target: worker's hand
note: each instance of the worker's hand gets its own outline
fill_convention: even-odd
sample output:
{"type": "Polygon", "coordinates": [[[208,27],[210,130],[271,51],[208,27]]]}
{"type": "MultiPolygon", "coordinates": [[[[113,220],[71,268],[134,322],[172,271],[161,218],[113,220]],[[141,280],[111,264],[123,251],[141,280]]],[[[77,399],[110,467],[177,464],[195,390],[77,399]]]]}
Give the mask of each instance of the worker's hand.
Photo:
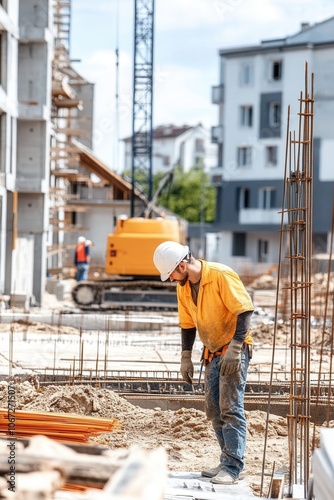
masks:
{"type": "Polygon", "coordinates": [[[192,385],[192,379],[194,371],[194,367],[192,362],[191,357],[192,352],[188,350],[183,350],[181,356],[181,364],[180,371],[183,379],[187,384],[192,385]]]}
{"type": "Polygon", "coordinates": [[[220,369],[220,375],[229,375],[241,370],[241,354],[243,343],[232,339],[229,345],[225,355],[223,357],[220,369]]]}

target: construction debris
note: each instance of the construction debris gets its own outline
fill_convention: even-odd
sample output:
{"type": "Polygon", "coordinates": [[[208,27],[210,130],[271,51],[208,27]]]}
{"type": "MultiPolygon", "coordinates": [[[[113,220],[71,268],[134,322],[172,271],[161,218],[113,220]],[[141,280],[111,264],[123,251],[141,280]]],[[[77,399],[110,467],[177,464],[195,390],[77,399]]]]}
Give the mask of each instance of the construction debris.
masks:
{"type": "MultiPolygon", "coordinates": [[[[168,469],[177,472],[187,472],[199,471],[219,462],[219,451],[211,424],[206,418],[204,412],[199,410],[182,408],[176,411],[168,410],[163,412],[160,408],[146,409],[133,405],[112,391],[98,387],[82,386],[49,386],[39,391],[27,382],[15,385],[17,408],[28,411],[52,412],[92,416],[103,419],[114,418],[120,421],[122,427],[111,432],[106,432],[89,440],[90,444],[124,452],[135,446],[145,450],[152,451],[159,447],[163,447],[168,457],[168,469]]],[[[246,415],[248,427],[246,452],[247,482],[257,494],[260,489],[261,465],[267,412],[257,411],[248,411],[246,415]]],[[[268,470],[266,470],[265,485],[267,489],[272,465],[274,461],[277,468],[286,465],[288,461],[287,432],[287,420],[283,417],[270,415],[268,435],[268,470]]],[[[0,407],[7,408],[7,386],[4,382],[0,387],[0,407]]],[[[334,422],[329,422],[329,426],[334,427],[334,422]]]]}
{"type": "MultiPolygon", "coordinates": [[[[8,479],[13,483],[10,491],[8,487],[8,482],[0,476],[0,498],[19,500],[51,500],[55,498],[55,493],[60,490],[79,493],[83,491],[87,494],[79,498],[102,500],[109,498],[116,500],[161,500],[167,478],[166,455],[163,449],[159,448],[151,452],[145,452],[137,448],[113,452],[105,448],[97,447],[72,447],[63,445],[38,434],[27,441],[16,441],[15,445],[20,457],[15,464],[15,471],[8,479]]],[[[9,471],[8,458],[8,440],[0,440],[0,472],[1,476],[7,475],[9,471]]]]}

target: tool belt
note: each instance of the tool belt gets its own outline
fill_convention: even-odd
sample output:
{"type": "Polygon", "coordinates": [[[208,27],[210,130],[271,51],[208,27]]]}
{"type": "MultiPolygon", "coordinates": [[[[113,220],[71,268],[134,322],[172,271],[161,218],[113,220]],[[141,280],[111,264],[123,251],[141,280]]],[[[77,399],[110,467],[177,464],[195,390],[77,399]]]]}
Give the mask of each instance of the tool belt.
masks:
{"type": "Polygon", "coordinates": [[[205,366],[209,363],[214,359],[214,357],[223,355],[224,356],[228,348],[229,344],[229,343],[223,346],[216,351],[214,352],[210,352],[208,348],[209,347],[204,346],[203,348],[201,360],[202,365],[205,366]]]}

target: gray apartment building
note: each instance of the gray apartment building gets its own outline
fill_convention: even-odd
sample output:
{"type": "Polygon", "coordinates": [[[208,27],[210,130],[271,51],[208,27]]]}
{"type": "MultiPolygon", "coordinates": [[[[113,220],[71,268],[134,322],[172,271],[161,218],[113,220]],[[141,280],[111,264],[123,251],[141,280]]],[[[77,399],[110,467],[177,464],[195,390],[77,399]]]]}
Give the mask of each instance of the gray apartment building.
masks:
{"type": "Polygon", "coordinates": [[[325,252],[329,250],[334,184],[334,17],[314,25],[303,24],[299,32],[281,39],[267,40],[256,46],[247,46],[220,50],[220,83],[212,88],[212,102],[218,105],[218,125],[212,128],[212,141],[218,145],[218,166],[211,171],[212,184],[217,187],[217,213],[213,231],[206,235],[207,259],[222,261],[240,270],[245,267],[257,265],[259,270],[268,268],[278,260],[279,231],[280,227],[284,174],[288,106],[290,106],[290,130],[297,130],[300,92],[304,90],[305,66],[307,61],[310,74],[314,73],[315,110],[314,123],[314,197],[313,244],[314,252],[325,252]]]}
{"type": "Polygon", "coordinates": [[[48,220],[48,195],[49,181],[51,118],[51,79],[53,46],[52,37],[52,15],[51,2],[47,0],[1,0],[0,5],[0,35],[1,57],[0,86],[0,229],[1,233],[0,250],[0,291],[11,296],[13,301],[24,302],[26,297],[35,295],[37,301],[41,299],[46,269],[46,247],[48,220]]]}

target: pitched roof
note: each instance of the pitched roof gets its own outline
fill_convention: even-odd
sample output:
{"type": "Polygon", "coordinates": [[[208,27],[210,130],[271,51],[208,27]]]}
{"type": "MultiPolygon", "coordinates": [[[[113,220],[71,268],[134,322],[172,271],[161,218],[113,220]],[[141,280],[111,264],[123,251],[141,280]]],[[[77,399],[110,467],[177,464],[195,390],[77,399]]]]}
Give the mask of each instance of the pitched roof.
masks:
{"type": "MultiPolygon", "coordinates": [[[[101,179],[106,181],[115,187],[118,193],[125,200],[129,200],[131,196],[132,184],[114,171],[112,171],[96,157],[92,150],[75,139],[72,139],[72,143],[77,151],[80,159],[80,164],[85,168],[96,175],[101,179]]],[[[172,213],[163,207],[158,206],[154,203],[149,203],[148,199],[139,189],[135,188],[134,192],[136,197],[140,199],[146,207],[150,204],[153,215],[154,214],[161,217],[165,217],[172,213]]]]}
{"type": "MultiPolygon", "coordinates": [[[[77,151],[80,158],[80,163],[86,168],[102,179],[113,185],[116,189],[123,193],[125,199],[129,199],[132,188],[132,184],[117,173],[111,170],[96,157],[93,151],[75,139],[72,139],[72,143],[77,151]]],[[[139,190],[135,188],[135,195],[143,201],[147,206],[148,200],[139,190]]]]}
{"type": "Polygon", "coordinates": [[[316,44],[327,43],[334,43],[334,16],[321,22],[312,25],[305,23],[304,24],[299,32],[291,36],[289,36],[285,39],[287,44],[302,43],[312,43],[316,44]]]}
{"type": "Polygon", "coordinates": [[[179,127],[172,125],[164,125],[156,127],[153,131],[153,136],[155,139],[166,138],[174,138],[179,136],[191,129],[195,127],[191,126],[185,125],[179,127]]]}
{"type": "Polygon", "coordinates": [[[220,50],[219,54],[224,56],[233,55],[264,52],[276,48],[284,48],[291,49],[295,47],[308,45],[309,44],[313,45],[334,44],[334,16],[321,22],[310,25],[307,23],[303,23],[300,31],[293,35],[282,38],[265,40],[261,41],[261,44],[256,45],[230,48],[220,50]]]}
{"type": "MultiPolygon", "coordinates": [[[[153,138],[156,139],[172,139],[177,137],[194,128],[196,127],[192,126],[186,125],[181,126],[167,125],[162,125],[155,128],[154,127],[153,134],[153,138]]],[[[132,136],[123,139],[124,142],[129,142],[132,140],[132,136]]],[[[146,132],[141,133],[144,135],[145,133],[146,132]]]]}

